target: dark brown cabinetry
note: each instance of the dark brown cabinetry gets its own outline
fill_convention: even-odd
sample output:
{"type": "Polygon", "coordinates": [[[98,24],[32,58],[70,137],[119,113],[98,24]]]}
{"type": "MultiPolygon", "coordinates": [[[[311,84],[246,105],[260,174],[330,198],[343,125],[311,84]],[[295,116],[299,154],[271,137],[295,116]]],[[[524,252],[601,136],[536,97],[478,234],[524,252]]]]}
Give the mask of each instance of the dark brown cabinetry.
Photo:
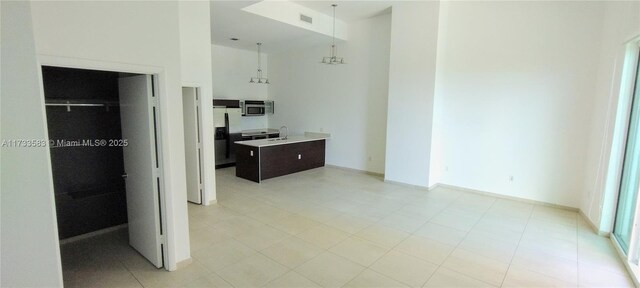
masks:
{"type": "Polygon", "coordinates": [[[259,147],[237,144],[236,157],[237,157],[236,172],[236,176],[257,182],[267,179],[302,171],[324,166],[325,164],[325,139],[318,140],[259,147]]]}

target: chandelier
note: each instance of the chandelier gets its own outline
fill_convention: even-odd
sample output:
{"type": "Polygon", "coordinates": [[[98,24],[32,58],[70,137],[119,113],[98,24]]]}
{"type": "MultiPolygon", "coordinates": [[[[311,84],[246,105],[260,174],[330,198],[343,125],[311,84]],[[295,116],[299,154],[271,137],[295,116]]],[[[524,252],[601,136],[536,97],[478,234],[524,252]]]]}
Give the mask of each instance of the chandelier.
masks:
{"type": "Polygon", "coordinates": [[[268,79],[267,77],[263,77],[262,73],[261,64],[261,47],[262,43],[257,43],[258,62],[257,75],[256,77],[251,77],[249,83],[268,84],[270,84],[268,79]]]}
{"type": "Polygon", "coordinates": [[[347,64],[344,62],[344,58],[340,57],[337,56],[337,49],[335,43],[335,21],[336,19],[335,14],[335,10],[337,6],[337,4],[332,4],[333,10],[333,27],[332,44],[330,50],[330,56],[322,58],[322,62],[320,63],[332,65],[339,64],[347,64]]]}

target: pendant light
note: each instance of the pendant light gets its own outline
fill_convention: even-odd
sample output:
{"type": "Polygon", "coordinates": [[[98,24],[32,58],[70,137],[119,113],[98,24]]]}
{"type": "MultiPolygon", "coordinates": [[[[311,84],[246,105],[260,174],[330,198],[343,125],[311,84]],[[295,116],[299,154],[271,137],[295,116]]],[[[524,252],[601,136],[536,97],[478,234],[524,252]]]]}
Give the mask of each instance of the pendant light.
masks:
{"type": "Polygon", "coordinates": [[[262,73],[261,64],[261,47],[262,43],[257,43],[258,50],[258,61],[257,76],[255,77],[251,77],[249,83],[266,84],[270,84],[268,79],[267,77],[263,77],[262,73]]]}
{"type": "Polygon", "coordinates": [[[336,19],[335,14],[335,10],[337,6],[337,4],[332,4],[333,10],[333,27],[332,44],[330,50],[330,56],[322,58],[322,62],[320,63],[332,65],[339,64],[347,64],[344,62],[344,58],[340,57],[337,56],[337,48],[335,44],[335,23],[336,19]]]}

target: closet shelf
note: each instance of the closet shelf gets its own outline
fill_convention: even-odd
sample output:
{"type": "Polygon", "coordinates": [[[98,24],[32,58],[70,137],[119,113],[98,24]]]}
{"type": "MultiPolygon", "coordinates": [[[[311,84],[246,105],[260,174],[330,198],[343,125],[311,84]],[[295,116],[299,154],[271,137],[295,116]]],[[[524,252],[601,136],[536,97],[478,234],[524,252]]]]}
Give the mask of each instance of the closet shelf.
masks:
{"type": "Polygon", "coordinates": [[[67,112],[71,112],[71,107],[105,107],[106,110],[109,111],[109,107],[115,107],[119,106],[119,102],[115,101],[97,101],[89,102],[85,100],[46,100],[45,103],[46,106],[58,106],[67,107],[67,112]]]}

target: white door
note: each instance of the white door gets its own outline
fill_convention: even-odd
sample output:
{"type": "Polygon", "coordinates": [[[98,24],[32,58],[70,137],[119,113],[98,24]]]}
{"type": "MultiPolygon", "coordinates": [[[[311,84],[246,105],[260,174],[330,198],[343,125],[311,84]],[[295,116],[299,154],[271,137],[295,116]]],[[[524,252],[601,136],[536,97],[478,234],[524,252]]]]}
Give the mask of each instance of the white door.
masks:
{"type": "Polygon", "coordinates": [[[128,218],[129,244],[158,268],[163,266],[161,234],[161,219],[159,187],[159,156],[156,152],[156,116],[157,112],[154,103],[151,75],[142,75],[119,79],[119,88],[122,134],[128,145],[123,147],[126,184],[126,194],[128,218]]]}
{"type": "Polygon", "coordinates": [[[227,108],[226,112],[228,113],[229,125],[229,133],[240,133],[242,129],[241,128],[241,114],[242,116],[241,108],[227,108]]]}
{"type": "Polygon", "coordinates": [[[199,101],[197,92],[197,88],[191,87],[182,87],[183,105],[183,117],[185,149],[185,158],[187,185],[187,201],[195,203],[202,204],[202,186],[201,159],[200,118],[199,120],[200,112],[199,101]]]}

